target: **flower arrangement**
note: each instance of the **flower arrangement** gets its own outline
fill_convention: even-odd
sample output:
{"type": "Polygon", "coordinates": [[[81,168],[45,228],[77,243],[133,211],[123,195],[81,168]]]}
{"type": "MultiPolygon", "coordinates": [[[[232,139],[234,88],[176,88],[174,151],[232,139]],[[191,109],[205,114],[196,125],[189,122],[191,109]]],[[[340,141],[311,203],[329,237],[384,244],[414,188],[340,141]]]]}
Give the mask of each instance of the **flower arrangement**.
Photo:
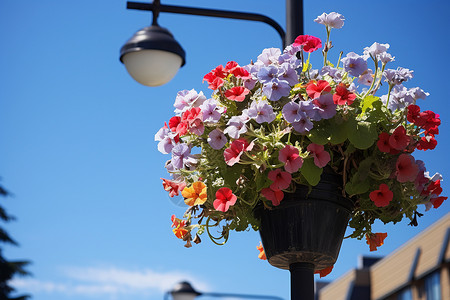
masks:
{"type": "MultiPolygon", "coordinates": [[[[372,252],[384,243],[387,233],[372,233],[372,224],[378,219],[385,223],[396,223],[405,218],[411,219],[410,225],[417,225],[418,205],[423,204],[428,211],[431,207],[438,208],[447,197],[441,196],[441,174],[429,175],[423,162],[414,158],[412,154],[415,150],[433,150],[437,144],[435,137],[439,132],[440,119],[438,114],[428,110],[422,112],[416,101],[430,95],[418,87],[408,88],[403,85],[413,77],[413,71],[405,68],[390,69],[386,66],[395,59],[387,51],[390,45],[377,43],[365,48],[362,55],[352,52],[343,57],[342,51],[335,66],[328,60],[327,55],[332,46],[330,39],[331,29],[341,28],[345,22],[343,16],[335,12],[328,14],[324,13],[313,21],[325,25],[327,36],[322,49],[322,41],[315,36],[301,35],[283,51],[273,48],[263,50],[255,62],[242,66],[233,61],[217,67],[203,77],[212,93],[209,99],[194,90],[183,90],[177,94],[174,105],[176,115],[158,131],[155,137],[160,152],[171,155],[165,166],[171,175],[171,179],[163,179],[163,186],[171,197],[181,194],[188,208],[182,219],[172,216],[173,232],[190,247],[192,242],[199,243],[201,234],[206,232],[215,244],[223,244],[228,239],[230,231],[258,230],[259,221],[253,214],[256,207],[272,209],[282,203],[285,193],[293,192],[297,184],[317,186],[323,171],[339,174],[342,179],[342,194],[355,202],[349,225],[354,230],[349,237],[361,239],[365,238],[372,252]],[[314,69],[310,61],[311,54],[321,48],[324,62],[320,69],[314,69]],[[213,227],[219,228],[218,237],[210,233],[213,227]]],[[[259,245],[261,259],[265,257],[259,245]]]]}

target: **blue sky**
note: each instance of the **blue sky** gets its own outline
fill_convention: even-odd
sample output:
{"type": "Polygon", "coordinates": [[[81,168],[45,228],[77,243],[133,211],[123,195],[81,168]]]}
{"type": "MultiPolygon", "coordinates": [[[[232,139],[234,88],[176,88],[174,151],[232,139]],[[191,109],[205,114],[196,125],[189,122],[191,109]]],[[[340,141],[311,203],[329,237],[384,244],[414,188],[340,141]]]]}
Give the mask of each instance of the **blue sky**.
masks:
{"type": "MultiPolygon", "coordinates": [[[[126,10],[126,0],[33,1],[2,0],[0,4],[0,36],[3,44],[0,50],[0,173],[2,185],[13,193],[14,197],[2,200],[1,205],[19,219],[5,227],[20,244],[20,248],[5,246],[5,256],[10,259],[30,259],[33,263],[28,269],[35,275],[14,281],[19,292],[30,292],[35,300],[162,299],[164,293],[180,280],[189,280],[197,289],[205,291],[273,295],[289,299],[289,272],[273,268],[267,262],[258,260],[256,246],[260,240],[256,232],[232,234],[226,247],[215,246],[204,236],[202,244],[186,250],[170,229],[170,215],[184,213],[184,208],[169,200],[159,178],[167,176],[163,165],[167,158],[158,152],[154,134],[173,114],[173,102],[178,91],[192,88],[210,95],[206,84],[202,84],[202,76],[218,65],[234,60],[245,66],[265,48],[282,46],[277,32],[264,23],[167,14],[160,14],[159,23],[170,30],[187,52],[187,63],[169,84],[156,88],[144,87],[133,81],[119,61],[119,49],[133,33],[151,22],[151,12],[126,10]]],[[[424,108],[440,113],[442,121],[437,149],[416,154],[416,158],[423,159],[431,173],[439,171],[444,175],[444,194],[448,195],[449,161],[447,157],[450,144],[448,71],[449,66],[447,54],[450,44],[447,34],[450,23],[448,16],[450,4],[443,1],[431,0],[426,3],[417,0],[381,1],[305,1],[305,33],[325,39],[324,27],[312,21],[323,12],[339,12],[346,17],[344,28],[332,32],[333,49],[329,57],[336,60],[339,51],[360,53],[374,42],[389,43],[396,60],[390,67],[400,66],[415,70],[414,77],[407,87],[418,86],[430,93],[428,99],[417,104],[424,108]]],[[[334,279],[355,267],[358,255],[386,255],[447,213],[450,206],[448,200],[439,209],[427,212],[415,229],[403,222],[394,227],[377,224],[376,230],[389,233],[385,244],[374,254],[363,241],[345,240],[335,269],[326,279],[334,279]]],[[[164,4],[181,5],[260,13],[270,16],[285,27],[285,1],[253,0],[238,1],[168,0],[164,4]]]]}

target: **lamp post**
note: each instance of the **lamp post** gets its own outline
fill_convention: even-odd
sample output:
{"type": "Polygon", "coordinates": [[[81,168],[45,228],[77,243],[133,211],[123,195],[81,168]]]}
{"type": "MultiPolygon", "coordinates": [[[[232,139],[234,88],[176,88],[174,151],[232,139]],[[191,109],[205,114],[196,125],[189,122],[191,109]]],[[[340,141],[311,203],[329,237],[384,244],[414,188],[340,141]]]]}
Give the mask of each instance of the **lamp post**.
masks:
{"type": "Polygon", "coordinates": [[[283,47],[293,42],[298,35],[303,34],[303,0],[286,0],[286,33],[283,29],[277,22],[270,18],[260,14],[220,10],[206,9],[180,6],[162,5],[159,0],[155,0],[151,3],[127,2],[127,8],[139,10],[152,11],[153,15],[153,19],[152,26],[146,27],[135,33],[125,44],[120,51],[120,61],[125,64],[126,69],[135,80],[144,85],[151,86],[157,86],[165,84],[175,76],[179,68],[185,64],[185,52],[173,36],[167,29],[160,27],[157,21],[160,12],[164,12],[215,17],[263,22],[274,28],[278,33],[282,41],[283,47]]]}
{"type": "Polygon", "coordinates": [[[253,299],[258,299],[262,300],[263,299],[282,300],[284,299],[276,296],[258,295],[240,294],[226,293],[204,292],[199,292],[195,290],[189,282],[184,281],[179,283],[174,286],[173,290],[166,292],[165,296],[165,300],[169,300],[169,294],[171,295],[173,300],[193,300],[199,296],[221,297],[228,298],[236,298],[240,299],[244,298],[253,299]]]}

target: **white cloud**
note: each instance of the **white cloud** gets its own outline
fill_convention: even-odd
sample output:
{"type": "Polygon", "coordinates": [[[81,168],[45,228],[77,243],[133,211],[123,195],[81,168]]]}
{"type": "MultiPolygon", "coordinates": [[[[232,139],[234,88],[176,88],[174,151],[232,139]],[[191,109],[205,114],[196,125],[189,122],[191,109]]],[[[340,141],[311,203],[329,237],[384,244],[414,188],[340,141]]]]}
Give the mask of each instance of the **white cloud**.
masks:
{"type": "Polygon", "coordinates": [[[155,295],[161,295],[172,288],[177,282],[188,280],[200,291],[206,291],[209,289],[200,278],[194,276],[186,272],[177,271],[157,272],[149,269],[139,270],[129,270],[112,267],[70,267],[63,270],[64,276],[57,281],[35,279],[31,278],[21,278],[12,280],[10,284],[19,290],[33,294],[44,293],[53,294],[80,295],[94,297],[103,297],[107,296],[111,299],[116,299],[120,296],[133,295],[140,295],[144,296],[155,295]]]}

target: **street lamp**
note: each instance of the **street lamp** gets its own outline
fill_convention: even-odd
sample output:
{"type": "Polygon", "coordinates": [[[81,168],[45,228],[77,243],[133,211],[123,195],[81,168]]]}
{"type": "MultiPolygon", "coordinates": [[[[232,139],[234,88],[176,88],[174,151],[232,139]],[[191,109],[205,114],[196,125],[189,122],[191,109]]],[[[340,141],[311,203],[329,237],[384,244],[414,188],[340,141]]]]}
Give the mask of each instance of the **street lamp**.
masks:
{"type": "Polygon", "coordinates": [[[173,290],[166,292],[165,296],[165,300],[168,300],[168,295],[170,294],[173,300],[194,300],[198,296],[222,297],[231,298],[242,298],[263,299],[282,300],[284,299],[276,296],[257,295],[241,294],[223,293],[203,292],[199,292],[195,290],[189,282],[184,281],[179,283],[174,286],[173,290]]]}
{"type": "Polygon", "coordinates": [[[139,10],[152,11],[153,15],[153,19],[152,26],[146,27],[140,30],[127,41],[120,51],[120,61],[125,64],[127,70],[132,77],[141,84],[148,86],[157,86],[165,84],[175,76],[179,68],[185,64],[185,52],[183,49],[168,30],[159,26],[157,20],[160,12],[164,12],[215,17],[246,20],[263,22],[273,27],[279,34],[282,41],[283,47],[293,42],[297,36],[303,33],[303,0],[286,0],[286,33],[283,29],[276,21],[266,16],[259,14],[188,7],[165,5],[160,4],[160,0],[155,0],[151,3],[127,2],[127,8],[139,10]]]}

